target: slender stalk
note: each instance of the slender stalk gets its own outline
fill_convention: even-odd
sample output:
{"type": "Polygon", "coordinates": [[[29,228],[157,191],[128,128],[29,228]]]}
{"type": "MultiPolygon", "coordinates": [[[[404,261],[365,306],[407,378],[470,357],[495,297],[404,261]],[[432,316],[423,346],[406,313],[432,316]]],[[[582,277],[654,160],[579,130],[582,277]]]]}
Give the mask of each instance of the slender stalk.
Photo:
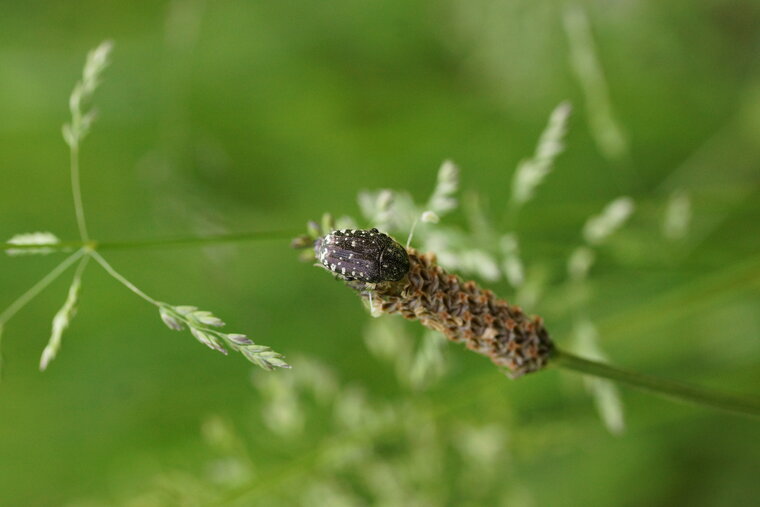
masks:
{"type": "Polygon", "coordinates": [[[91,255],[88,254],[81,258],[80,262],[77,266],[73,279],[74,281],[78,283],[80,282],[91,255]]]}
{"type": "MultiPolygon", "coordinates": [[[[288,230],[277,230],[275,231],[263,231],[202,236],[193,236],[169,238],[162,238],[127,241],[65,241],[50,245],[44,245],[45,248],[60,252],[66,252],[86,247],[92,250],[120,250],[169,247],[200,246],[263,240],[288,239],[298,235],[302,231],[288,230]]],[[[20,245],[5,243],[0,245],[0,250],[11,250],[34,249],[42,246],[37,244],[20,245]]]]}
{"type": "Polygon", "coordinates": [[[109,274],[133,292],[148,302],[160,308],[160,303],[143,292],[112,267],[100,254],[93,250],[90,254],[109,274]]]}
{"type": "Polygon", "coordinates": [[[560,350],[555,350],[549,364],[556,367],[574,371],[588,375],[605,378],[623,383],[633,387],[676,400],[680,400],[755,417],[760,417],[760,399],[712,391],[682,383],[646,375],[637,372],[582,358],[560,350]]]}
{"type": "Polygon", "coordinates": [[[89,243],[89,236],[86,223],[83,206],[79,170],[79,147],[77,142],[70,145],[70,172],[73,198],[76,215],[77,223],[82,243],[89,243]]]}
{"type": "Polygon", "coordinates": [[[0,326],[2,326],[20,310],[48,286],[81,257],[85,254],[85,250],[81,249],[68,257],[22,295],[16,300],[0,314],[0,326]]]}
{"type": "Polygon", "coordinates": [[[194,246],[200,246],[263,240],[284,239],[289,239],[303,232],[299,230],[280,230],[278,231],[264,231],[223,234],[203,236],[195,236],[128,241],[98,242],[96,246],[97,250],[114,250],[135,249],[159,247],[194,246]]]}

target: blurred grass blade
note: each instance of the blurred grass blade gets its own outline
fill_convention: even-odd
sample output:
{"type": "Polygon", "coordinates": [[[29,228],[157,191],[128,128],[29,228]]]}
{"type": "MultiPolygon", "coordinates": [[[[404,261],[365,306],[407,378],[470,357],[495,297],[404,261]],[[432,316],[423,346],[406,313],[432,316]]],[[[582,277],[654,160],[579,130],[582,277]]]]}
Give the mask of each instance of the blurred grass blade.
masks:
{"type": "Polygon", "coordinates": [[[624,407],[618,387],[610,380],[602,379],[586,376],[584,380],[587,389],[593,397],[596,408],[599,415],[607,430],[614,435],[622,435],[625,431],[624,407]]]}
{"type": "MultiPolygon", "coordinates": [[[[583,380],[587,390],[591,394],[600,417],[608,430],[614,435],[621,435],[625,429],[625,424],[622,400],[619,391],[612,381],[605,379],[586,375],[583,380]]],[[[583,357],[605,362],[609,360],[600,348],[598,331],[590,320],[585,319],[575,324],[574,334],[574,351],[583,357]]]]}
{"type": "Polygon", "coordinates": [[[564,25],[570,48],[570,62],[577,79],[584,94],[593,138],[603,155],[612,160],[619,160],[625,157],[629,150],[626,136],[614,115],[608,88],[601,65],[598,59],[587,14],[580,5],[566,7],[563,18],[564,25]]]}

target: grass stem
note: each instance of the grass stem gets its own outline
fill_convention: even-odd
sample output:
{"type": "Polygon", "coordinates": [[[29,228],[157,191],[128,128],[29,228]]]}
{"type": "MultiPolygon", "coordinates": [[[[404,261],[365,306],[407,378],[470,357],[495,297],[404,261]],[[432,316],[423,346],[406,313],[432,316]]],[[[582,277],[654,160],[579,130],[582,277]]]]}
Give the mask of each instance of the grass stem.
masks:
{"type": "Polygon", "coordinates": [[[587,375],[609,379],[623,383],[632,387],[677,400],[687,401],[696,404],[755,417],[760,417],[760,399],[713,391],[682,383],[646,375],[633,371],[582,358],[560,350],[555,350],[549,364],[561,369],[572,370],[587,375]]]}
{"type": "Polygon", "coordinates": [[[0,314],[0,326],[2,326],[35,297],[45,289],[74,263],[85,254],[85,250],[81,249],[68,257],[63,261],[16,300],[0,314]]]}
{"type": "Polygon", "coordinates": [[[91,250],[90,254],[109,274],[133,292],[148,302],[158,307],[160,306],[160,303],[146,294],[114,269],[97,251],[91,250]]]}
{"type": "Polygon", "coordinates": [[[85,244],[89,242],[89,236],[83,208],[81,187],[80,183],[79,158],[79,149],[78,142],[70,146],[70,172],[73,198],[78,228],[82,242],[85,244]]]}

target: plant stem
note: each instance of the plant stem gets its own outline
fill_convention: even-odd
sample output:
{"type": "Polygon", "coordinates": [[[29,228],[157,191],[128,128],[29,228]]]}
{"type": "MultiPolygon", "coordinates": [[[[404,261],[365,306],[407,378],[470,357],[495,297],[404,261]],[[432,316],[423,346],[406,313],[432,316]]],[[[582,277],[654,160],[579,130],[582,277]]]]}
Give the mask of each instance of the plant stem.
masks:
{"type": "Polygon", "coordinates": [[[751,416],[760,417],[760,399],[712,391],[665,379],[645,375],[637,372],[582,358],[560,350],[555,349],[549,364],[556,367],[574,371],[589,375],[610,379],[643,390],[666,397],[751,416]]]}
{"type": "Polygon", "coordinates": [[[78,283],[80,282],[86,267],[91,256],[88,251],[88,254],[81,258],[81,260],[77,267],[73,278],[74,282],[78,283]]]}
{"type": "Polygon", "coordinates": [[[85,244],[89,242],[89,236],[86,223],[82,201],[82,197],[79,172],[79,146],[78,141],[70,145],[70,170],[72,191],[77,222],[81,240],[85,244]]]}
{"type": "Polygon", "coordinates": [[[158,307],[160,303],[143,292],[112,267],[100,254],[93,250],[90,254],[109,274],[133,292],[148,302],[158,307]]]}
{"type": "Polygon", "coordinates": [[[85,254],[85,249],[81,249],[68,257],[22,295],[0,314],[0,326],[2,326],[20,310],[48,286],[81,257],[85,254]]]}
{"type": "Polygon", "coordinates": [[[262,231],[242,233],[236,233],[201,236],[195,236],[128,241],[99,242],[95,245],[98,250],[134,249],[158,247],[187,246],[198,246],[275,239],[289,239],[301,233],[301,231],[287,230],[280,230],[278,231],[262,231]]]}
{"type": "MultiPolygon", "coordinates": [[[[278,230],[276,231],[263,231],[202,236],[194,236],[150,239],[129,241],[107,241],[103,242],[93,241],[66,241],[43,246],[47,249],[59,252],[66,252],[85,247],[91,250],[117,250],[151,248],[159,247],[198,246],[275,239],[288,239],[298,235],[301,231],[289,230],[278,230]]],[[[20,245],[5,243],[0,246],[0,250],[27,249],[41,248],[39,244],[20,245]]]]}

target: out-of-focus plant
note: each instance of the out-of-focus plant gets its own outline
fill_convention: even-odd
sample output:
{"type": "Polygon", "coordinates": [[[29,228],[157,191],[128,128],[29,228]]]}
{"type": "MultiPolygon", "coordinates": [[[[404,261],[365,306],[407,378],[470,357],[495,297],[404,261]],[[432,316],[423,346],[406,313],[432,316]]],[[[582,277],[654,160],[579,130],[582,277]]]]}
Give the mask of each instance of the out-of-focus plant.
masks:
{"type": "MultiPolygon", "coordinates": [[[[51,232],[39,232],[16,235],[7,242],[4,249],[8,255],[36,255],[74,251],[49,273],[3,311],[0,315],[0,340],[6,323],[21,309],[71,266],[78,262],[76,271],[63,306],[54,316],[50,339],[41,356],[40,369],[45,370],[61,349],[63,333],[76,313],[84,272],[91,258],[110,275],[147,302],[157,307],[162,320],[172,330],[183,330],[186,326],[197,340],[213,349],[226,354],[228,348],[241,353],[251,362],[264,369],[289,368],[283,356],[266,346],[256,344],[245,335],[237,333],[224,333],[219,330],[225,323],[211,313],[192,306],[177,306],[158,301],[145,293],[113,268],[99,251],[111,248],[130,248],[167,243],[163,240],[132,243],[100,243],[90,238],[82,200],[80,181],[79,155],[81,144],[88,134],[96,116],[96,110],[86,108],[102,79],[103,72],[107,68],[113,44],[108,40],[88,53],[81,80],[76,83],[69,99],[70,121],[63,126],[62,133],[70,152],[70,174],[75,213],[80,237],[79,241],[62,242],[51,232]]],[[[208,242],[210,238],[178,238],[168,243],[201,242],[208,242]]]]}
{"type": "MultiPolygon", "coordinates": [[[[374,396],[364,386],[339,382],[330,367],[308,358],[295,358],[292,374],[272,376],[255,370],[251,379],[263,403],[259,405],[259,415],[242,427],[217,414],[210,415],[202,421],[200,433],[207,451],[201,461],[180,470],[170,467],[156,473],[138,488],[139,492],[116,499],[118,504],[150,506],[173,505],[401,505],[437,505],[465,500],[491,504],[530,505],[531,496],[513,472],[513,440],[509,423],[510,409],[508,402],[473,419],[466,414],[482,394],[494,394],[491,389],[478,388],[476,396],[464,396],[468,387],[463,384],[460,403],[435,404],[434,400],[419,399],[413,386],[407,386],[391,399],[374,396]],[[265,455],[253,455],[245,451],[250,440],[269,442],[260,450],[265,455]],[[449,469],[459,469],[456,480],[441,481],[449,469]]],[[[82,500],[71,504],[82,507],[99,502],[82,500]]],[[[536,435],[543,429],[525,428],[536,435]]]]}

